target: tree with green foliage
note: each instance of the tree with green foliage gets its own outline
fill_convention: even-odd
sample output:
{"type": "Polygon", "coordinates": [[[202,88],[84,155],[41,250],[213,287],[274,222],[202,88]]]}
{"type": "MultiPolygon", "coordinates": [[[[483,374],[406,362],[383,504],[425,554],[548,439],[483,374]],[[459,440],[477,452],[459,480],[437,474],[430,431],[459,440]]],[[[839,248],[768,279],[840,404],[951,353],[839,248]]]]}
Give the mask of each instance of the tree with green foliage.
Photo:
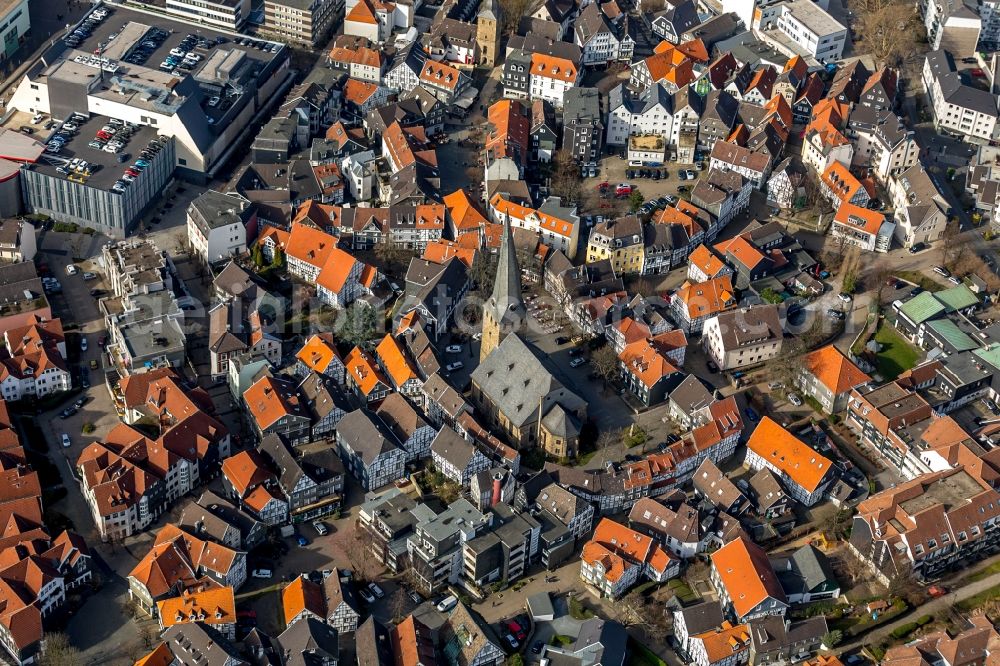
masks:
{"type": "Polygon", "coordinates": [[[630,195],[628,201],[629,201],[630,211],[634,213],[642,206],[644,202],[644,198],[642,194],[639,190],[633,190],[630,195]]]}
{"type": "Polygon", "coordinates": [[[832,630],[824,634],[821,640],[823,645],[827,648],[832,648],[840,644],[843,639],[843,632],[839,630],[832,630]]]}
{"type": "Polygon", "coordinates": [[[783,300],[780,294],[770,287],[766,287],[760,294],[760,298],[767,303],[778,304],[782,302],[783,300]]]}
{"type": "Polygon", "coordinates": [[[356,302],[342,311],[338,317],[339,330],[335,336],[350,346],[361,346],[378,336],[375,310],[366,304],[356,302]]]}
{"type": "Polygon", "coordinates": [[[852,267],[844,272],[842,280],[842,292],[849,294],[854,294],[857,289],[858,283],[858,276],[855,270],[852,267]]]}
{"type": "Polygon", "coordinates": [[[283,269],[285,266],[285,254],[283,250],[279,247],[275,247],[273,254],[272,259],[270,266],[275,269],[283,269]]]}
{"type": "Polygon", "coordinates": [[[261,246],[258,244],[254,244],[251,249],[250,256],[252,262],[257,269],[263,268],[264,264],[264,258],[261,246]]]}

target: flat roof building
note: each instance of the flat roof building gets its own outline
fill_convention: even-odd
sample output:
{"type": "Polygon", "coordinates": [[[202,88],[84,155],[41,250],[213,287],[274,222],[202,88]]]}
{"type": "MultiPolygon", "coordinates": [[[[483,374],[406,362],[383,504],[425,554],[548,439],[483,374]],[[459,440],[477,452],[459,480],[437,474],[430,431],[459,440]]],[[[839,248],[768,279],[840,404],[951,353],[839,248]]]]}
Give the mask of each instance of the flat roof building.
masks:
{"type": "Polygon", "coordinates": [[[64,144],[57,154],[46,153],[34,163],[26,163],[22,169],[22,187],[25,206],[31,213],[48,215],[57,221],[89,227],[114,238],[122,238],[132,231],[139,218],[172,177],[175,161],[174,140],[169,137],[158,137],[155,129],[141,126],[127,139],[121,134],[117,135],[125,144],[121,152],[113,153],[94,147],[94,137],[111,120],[103,116],[94,116],[79,124],[77,134],[64,144]],[[138,173],[130,184],[122,179],[129,168],[138,173]],[[136,167],[142,153],[145,167],[136,167]],[[122,156],[132,157],[123,161],[122,156]]]}
{"type": "Polygon", "coordinates": [[[251,129],[253,118],[279,99],[283,88],[292,84],[292,75],[288,70],[288,49],[280,44],[233,34],[204,25],[193,25],[136,9],[115,6],[88,36],[75,40],[55,42],[27,72],[20,82],[7,105],[23,112],[50,114],[56,119],[67,120],[72,113],[105,116],[147,127],[176,140],[175,163],[181,176],[200,181],[212,176],[251,129]],[[167,59],[188,35],[197,41],[184,45],[197,61],[188,67],[172,69],[167,59]],[[104,44],[104,56],[94,55],[104,44]]]}

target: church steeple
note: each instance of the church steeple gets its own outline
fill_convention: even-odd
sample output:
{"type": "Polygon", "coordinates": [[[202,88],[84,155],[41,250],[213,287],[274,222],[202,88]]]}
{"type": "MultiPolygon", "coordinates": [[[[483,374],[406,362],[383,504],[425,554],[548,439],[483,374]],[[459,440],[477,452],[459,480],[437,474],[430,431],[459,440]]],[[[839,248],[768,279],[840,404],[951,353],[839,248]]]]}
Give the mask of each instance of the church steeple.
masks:
{"type": "Polygon", "coordinates": [[[499,344],[503,336],[517,329],[525,321],[526,311],[522,298],[520,272],[509,220],[505,215],[503,232],[492,294],[483,309],[483,325],[480,360],[485,359],[499,344]]]}

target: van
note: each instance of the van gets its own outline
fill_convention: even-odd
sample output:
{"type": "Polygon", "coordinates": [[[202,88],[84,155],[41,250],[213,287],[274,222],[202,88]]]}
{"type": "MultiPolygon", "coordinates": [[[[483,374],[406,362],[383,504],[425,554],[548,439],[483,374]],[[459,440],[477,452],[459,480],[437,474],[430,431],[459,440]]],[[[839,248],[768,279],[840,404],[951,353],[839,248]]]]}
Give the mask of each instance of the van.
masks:
{"type": "Polygon", "coordinates": [[[457,598],[453,595],[449,595],[442,600],[436,605],[436,609],[440,612],[444,613],[449,611],[457,605],[457,598]]]}

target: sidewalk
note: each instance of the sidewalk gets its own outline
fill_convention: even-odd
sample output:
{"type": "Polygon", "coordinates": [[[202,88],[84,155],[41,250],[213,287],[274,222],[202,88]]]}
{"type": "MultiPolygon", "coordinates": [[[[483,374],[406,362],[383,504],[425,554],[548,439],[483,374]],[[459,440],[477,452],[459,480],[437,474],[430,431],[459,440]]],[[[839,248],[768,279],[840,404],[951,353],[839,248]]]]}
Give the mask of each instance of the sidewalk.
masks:
{"type": "Polygon", "coordinates": [[[866,646],[875,643],[889,635],[895,628],[911,622],[917,617],[924,615],[936,616],[958,602],[966,599],[992,587],[1000,585],[1000,573],[995,573],[981,580],[970,583],[949,594],[929,601],[900,616],[892,621],[868,632],[851,641],[843,643],[837,647],[837,651],[841,653],[866,646]]]}

